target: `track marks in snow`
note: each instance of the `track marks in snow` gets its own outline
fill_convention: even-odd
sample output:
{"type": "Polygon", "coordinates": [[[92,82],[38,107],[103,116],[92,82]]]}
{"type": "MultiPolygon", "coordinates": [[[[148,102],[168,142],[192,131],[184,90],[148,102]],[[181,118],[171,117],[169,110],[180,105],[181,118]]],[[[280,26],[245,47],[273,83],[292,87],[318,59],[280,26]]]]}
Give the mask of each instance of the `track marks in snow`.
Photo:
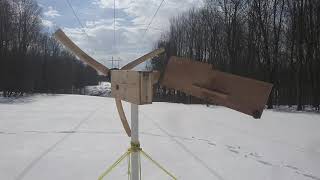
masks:
{"type": "Polygon", "coordinates": [[[252,152],[247,155],[254,157],[255,158],[261,158],[262,156],[255,152],[253,154],[252,152]]]}
{"type": "Polygon", "coordinates": [[[314,180],[320,180],[320,178],[309,174],[301,174],[304,176],[310,178],[314,180]]]}
{"type": "Polygon", "coordinates": [[[231,149],[229,149],[229,151],[234,153],[239,154],[239,151],[231,149]]]}
{"type": "MultiPolygon", "coordinates": [[[[273,167],[286,169],[292,171],[297,174],[311,180],[320,180],[320,178],[294,166],[289,164],[281,163],[275,164],[277,163],[272,163],[265,159],[260,153],[254,152],[250,152],[246,151],[239,146],[235,145],[225,144],[220,144],[211,140],[201,138],[197,138],[193,136],[191,137],[186,137],[174,135],[169,134],[169,138],[183,140],[181,141],[189,142],[196,141],[207,144],[210,148],[222,148],[230,152],[231,154],[252,160],[258,163],[267,167],[273,167]]],[[[74,128],[70,130],[58,131],[45,131],[29,130],[18,132],[10,132],[0,131],[0,135],[19,135],[27,133],[44,134],[64,134],[64,136],[58,141],[36,158],[22,171],[16,179],[17,180],[23,179],[23,178],[43,157],[49,153],[71,135],[80,133],[89,134],[122,134],[122,132],[100,131],[79,131],[77,130],[85,121],[89,119],[94,115],[96,111],[94,111],[88,116],[77,124],[74,128]]],[[[162,135],[154,133],[144,132],[140,133],[149,136],[153,136],[165,138],[168,138],[168,135],[162,135]]],[[[205,164],[203,161],[196,156],[194,158],[212,172],[214,175],[216,172],[205,164]]],[[[176,140],[188,153],[195,154],[189,150],[186,145],[183,144],[176,140]]],[[[220,180],[224,178],[216,173],[220,180]]]]}
{"type": "Polygon", "coordinates": [[[91,118],[97,111],[101,109],[102,108],[99,108],[94,110],[91,113],[83,119],[75,126],[70,130],[64,132],[69,132],[64,135],[64,136],[51,146],[43,152],[37,157],[28,165],[27,165],[15,179],[15,180],[19,180],[23,179],[28,172],[44,157],[53,150],[60,144],[64,141],[71,135],[74,133],[69,133],[76,131],[83,123],[91,118]]]}
{"type": "Polygon", "coordinates": [[[0,131],[0,134],[6,135],[15,134],[17,133],[10,132],[6,132],[0,131]]]}
{"type": "Polygon", "coordinates": [[[14,132],[8,132],[0,131],[0,136],[1,134],[6,135],[16,135],[33,134],[123,134],[122,132],[118,131],[80,131],[74,130],[56,131],[47,131],[29,130],[24,130],[26,131],[14,132]]]}
{"type": "MultiPolygon", "coordinates": [[[[214,147],[215,148],[223,148],[233,154],[244,158],[250,159],[260,164],[268,167],[272,167],[286,169],[295,172],[295,173],[310,179],[313,180],[320,180],[320,178],[311,174],[312,173],[307,173],[303,170],[295,166],[283,163],[283,162],[278,164],[274,163],[272,163],[263,157],[260,153],[254,152],[249,152],[241,149],[241,147],[236,145],[223,144],[219,144],[215,142],[213,142],[207,139],[199,138],[192,136],[191,140],[202,142],[214,147]]],[[[190,140],[190,138],[187,139],[190,140]]]]}
{"type": "Polygon", "coordinates": [[[255,160],[258,162],[265,165],[272,166],[274,165],[266,161],[260,160],[255,160]]]}
{"type": "Polygon", "coordinates": [[[146,118],[152,121],[153,124],[169,138],[179,146],[195,160],[205,168],[215,177],[219,180],[224,180],[226,179],[222,176],[214,169],[208,166],[206,162],[200,158],[193,152],[184,144],[179,141],[167,131],[160,126],[157,121],[156,121],[145,114],[144,113],[140,113],[146,118]]]}
{"type": "Polygon", "coordinates": [[[299,168],[289,165],[286,165],[284,166],[293,170],[299,170],[299,168]]]}
{"type": "Polygon", "coordinates": [[[239,154],[240,146],[237,147],[229,145],[226,145],[227,149],[231,152],[237,154],[239,154]]]}

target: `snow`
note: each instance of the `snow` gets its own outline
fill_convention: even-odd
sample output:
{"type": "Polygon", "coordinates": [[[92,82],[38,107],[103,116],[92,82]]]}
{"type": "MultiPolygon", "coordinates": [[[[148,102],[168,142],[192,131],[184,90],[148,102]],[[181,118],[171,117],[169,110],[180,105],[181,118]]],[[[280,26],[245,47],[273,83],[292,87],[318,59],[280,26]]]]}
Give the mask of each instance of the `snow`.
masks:
{"type": "Polygon", "coordinates": [[[93,96],[110,97],[111,95],[111,83],[109,82],[100,82],[99,85],[95,86],[86,86],[85,89],[86,94],[89,95],[93,96]]]}
{"type": "MultiPolygon", "coordinates": [[[[260,120],[256,120],[248,116],[226,108],[217,106],[190,105],[167,103],[152,103],[154,104],[140,106],[140,135],[142,148],[179,179],[188,180],[200,179],[205,180],[231,180],[235,179],[246,180],[271,180],[275,179],[288,180],[320,180],[320,114],[308,112],[301,113],[266,110],[260,120]]],[[[122,128],[113,99],[101,97],[72,95],[38,95],[15,99],[9,99],[0,98],[0,180],[27,180],[44,179],[49,180],[78,179],[82,180],[97,179],[99,175],[121,155],[127,150],[130,141],[122,128]]],[[[142,158],[142,179],[152,180],[169,178],[148,161],[142,158]]],[[[126,161],[119,165],[106,179],[127,179],[126,172],[127,166],[126,161]]],[[[124,104],[126,112],[130,114],[129,103],[124,104]]]]}

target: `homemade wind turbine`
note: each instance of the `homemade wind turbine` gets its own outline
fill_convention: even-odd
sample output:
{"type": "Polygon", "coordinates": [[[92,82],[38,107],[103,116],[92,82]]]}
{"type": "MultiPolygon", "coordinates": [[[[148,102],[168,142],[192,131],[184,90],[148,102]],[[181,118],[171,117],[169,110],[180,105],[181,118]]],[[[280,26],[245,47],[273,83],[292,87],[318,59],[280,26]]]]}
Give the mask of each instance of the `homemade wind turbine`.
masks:
{"type": "MultiPolygon", "coordinates": [[[[131,155],[131,164],[130,171],[132,180],[138,180],[141,176],[139,166],[139,153],[141,153],[151,160],[150,158],[140,147],[138,132],[138,105],[151,104],[153,95],[153,84],[158,82],[165,87],[181,91],[185,93],[213,103],[219,104],[238,111],[252,116],[255,118],[260,118],[269,95],[272,88],[272,84],[222,72],[215,69],[212,65],[184,58],[174,57],[170,57],[164,73],[160,79],[160,73],[156,71],[132,71],[133,68],[149,59],[155,57],[164,52],[164,49],[157,49],[131,62],[124,66],[119,70],[110,70],[106,67],[85,53],[66,36],[63,31],[59,29],[55,33],[55,38],[59,41],[81,60],[105,76],[111,76],[111,85],[112,89],[111,94],[115,99],[118,112],[123,126],[128,136],[131,137],[131,147],[129,151],[119,158],[116,164],[126,157],[131,155]],[[121,99],[131,103],[131,130],[123,109],[121,99]]],[[[155,162],[158,166],[174,179],[172,175],[155,162]]],[[[112,168],[109,168],[100,178],[102,179],[112,168]]]]}

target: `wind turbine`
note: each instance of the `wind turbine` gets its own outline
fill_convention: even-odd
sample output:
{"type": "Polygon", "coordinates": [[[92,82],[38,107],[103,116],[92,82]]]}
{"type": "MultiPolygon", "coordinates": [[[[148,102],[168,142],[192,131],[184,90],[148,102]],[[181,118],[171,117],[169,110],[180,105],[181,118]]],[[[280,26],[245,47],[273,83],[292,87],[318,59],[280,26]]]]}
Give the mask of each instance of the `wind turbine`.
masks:
{"type": "MultiPolygon", "coordinates": [[[[81,60],[99,72],[103,75],[111,77],[111,94],[115,99],[116,106],[123,126],[126,133],[131,139],[131,149],[117,160],[115,164],[130,154],[131,164],[130,176],[132,180],[138,180],[141,176],[139,166],[140,153],[144,154],[147,158],[152,159],[140,147],[138,125],[138,105],[151,104],[153,95],[153,85],[157,83],[170,89],[174,89],[207,101],[221,105],[246,114],[256,118],[260,118],[272,88],[272,84],[243,77],[219,71],[209,64],[178,57],[174,56],[170,57],[164,73],[160,75],[160,72],[154,71],[137,71],[131,70],[136,66],[165,52],[165,50],[161,48],[153,51],[125,65],[119,70],[111,70],[94,59],[87,54],[68,38],[62,30],[58,29],[54,35],[56,39],[66,47],[81,60]],[[131,103],[131,127],[129,126],[122,104],[121,99],[131,103]]],[[[175,179],[175,177],[155,162],[158,167],[165,171],[168,175],[175,179]]],[[[109,168],[99,179],[101,179],[113,169],[109,168]]]]}

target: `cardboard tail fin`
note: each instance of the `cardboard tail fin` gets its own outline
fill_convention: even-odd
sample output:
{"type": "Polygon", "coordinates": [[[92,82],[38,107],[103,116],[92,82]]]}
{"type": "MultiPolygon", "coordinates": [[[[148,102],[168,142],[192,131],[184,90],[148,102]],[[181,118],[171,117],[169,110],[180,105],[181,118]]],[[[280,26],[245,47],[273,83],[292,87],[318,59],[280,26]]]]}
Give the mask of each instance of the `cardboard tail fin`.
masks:
{"type": "Polygon", "coordinates": [[[160,83],[164,86],[184,92],[187,94],[224,106],[252,116],[255,118],[260,118],[272,88],[272,84],[247,78],[215,70],[212,65],[184,58],[173,57],[172,56],[169,61],[166,69],[160,83]]]}

